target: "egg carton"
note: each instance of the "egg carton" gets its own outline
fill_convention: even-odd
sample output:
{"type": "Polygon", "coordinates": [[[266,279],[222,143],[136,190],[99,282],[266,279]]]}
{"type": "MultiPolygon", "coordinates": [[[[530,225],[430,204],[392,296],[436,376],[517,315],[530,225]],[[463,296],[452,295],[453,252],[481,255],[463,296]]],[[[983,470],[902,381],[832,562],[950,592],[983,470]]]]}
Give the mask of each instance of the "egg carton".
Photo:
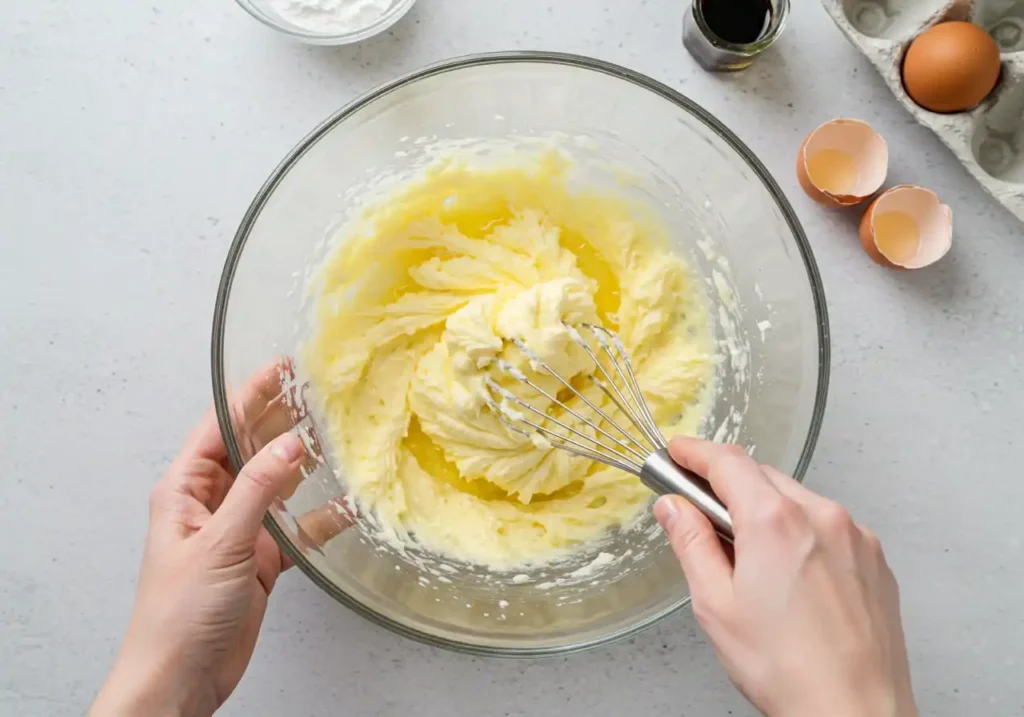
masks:
{"type": "Polygon", "coordinates": [[[979,182],[1015,215],[1024,222],[1024,0],[822,0],[824,7],[847,37],[871,62],[906,109],[922,124],[930,128],[953,152],[979,182]],[[962,113],[944,114],[931,112],[919,106],[908,96],[902,81],[902,60],[911,41],[925,30],[939,23],[954,20],[970,21],[985,29],[996,41],[1001,50],[1002,70],[998,86],[977,108],[962,113]]]}

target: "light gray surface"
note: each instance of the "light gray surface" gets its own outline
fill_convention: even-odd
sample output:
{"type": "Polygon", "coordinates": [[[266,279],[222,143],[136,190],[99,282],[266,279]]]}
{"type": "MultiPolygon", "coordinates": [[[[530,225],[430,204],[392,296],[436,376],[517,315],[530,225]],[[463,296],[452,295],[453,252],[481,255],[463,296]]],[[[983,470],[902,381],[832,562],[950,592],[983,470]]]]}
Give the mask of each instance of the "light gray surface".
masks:
{"type": "MultiPolygon", "coordinates": [[[[781,42],[749,72],[729,77],[705,76],[685,53],[679,39],[683,1],[422,0],[391,32],[356,47],[331,49],[297,46],[254,22],[228,0],[166,3],[7,1],[0,4],[0,504],[0,715],[74,715],[87,706],[112,659],[128,615],[146,519],[146,493],[211,398],[208,351],[214,291],[231,236],[252,195],[285,152],[320,120],[362,91],[426,63],[474,51],[520,48],[581,52],[624,64],[675,86],[708,108],[739,134],[775,173],[804,222],[824,277],[832,320],[833,372],[826,422],[809,478],[811,486],[843,501],[882,536],[901,583],[916,688],[924,715],[1024,715],[1024,527],[1024,478],[1017,441],[1024,424],[1024,227],[979,187],[937,139],[906,114],[868,63],[842,36],[818,3],[800,3],[781,42]],[[929,185],[954,209],[956,236],[953,253],[932,269],[904,275],[879,269],[860,251],[852,214],[821,211],[799,191],[792,171],[801,137],[823,120],[844,115],[868,119],[891,143],[891,181],[929,185]]],[[[723,677],[689,613],[679,616],[629,642],[561,661],[506,662],[452,655],[392,636],[334,604],[298,573],[278,584],[253,665],[223,715],[364,715],[753,714],[723,677]]]]}

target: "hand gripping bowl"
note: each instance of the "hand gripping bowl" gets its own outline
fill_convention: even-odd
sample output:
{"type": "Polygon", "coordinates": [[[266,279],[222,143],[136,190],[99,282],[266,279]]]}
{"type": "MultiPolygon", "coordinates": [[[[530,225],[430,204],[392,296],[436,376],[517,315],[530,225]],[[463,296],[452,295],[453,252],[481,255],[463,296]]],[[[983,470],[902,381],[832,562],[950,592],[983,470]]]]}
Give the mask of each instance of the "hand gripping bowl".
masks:
{"type": "Polygon", "coordinates": [[[291,429],[304,437],[314,456],[300,484],[270,510],[265,523],[282,548],[311,579],[340,602],[396,632],[437,645],[475,653],[520,656],[570,653],[631,635],[688,604],[688,587],[666,541],[651,516],[555,566],[504,575],[412,550],[400,553],[356,525],[341,531],[350,519],[312,401],[308,402],[297,348],[309,331],[304,277],[325,255],[344,215],[382,172],[402,172],[423,164],[431,144],[488,141],[557,141],[573,147],[575,168],[590,184],[600,184],[625,169],[635,178],[630,190],[661,214],[674,246],[703,280],[712,331],[725,347],[718,365],[718,388],[705,433],[746,445],[756,457],[800,478],[807,467],[822,421],[829,371],[828,325],[823,290],[807,239],[782,191],[750,150],[706,111],[666,86],[624,68],[577,56],[519,52],[471,56],[441,63],[392,82],[354,101],[308,135],[274,172],[245,215],[229,253],[219,289],[214,320],[212,362],[216,410],[232,462],[237,469],[276,434],[291,429]],[[324,515],[336,524],[325,531],[324,515]]]}

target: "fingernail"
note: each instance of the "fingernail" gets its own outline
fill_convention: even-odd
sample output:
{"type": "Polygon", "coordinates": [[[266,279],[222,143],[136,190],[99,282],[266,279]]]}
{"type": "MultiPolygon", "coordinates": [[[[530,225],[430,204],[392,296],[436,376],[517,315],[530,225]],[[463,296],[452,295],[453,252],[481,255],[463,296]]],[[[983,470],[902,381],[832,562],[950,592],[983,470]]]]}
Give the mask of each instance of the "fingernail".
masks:
{"type": "Polygon", "coordinates": [[[288,463],[293,463],[299,460],[304,454],[304,447],[300,438],[292,433],[285,433],[276,439],[271,446],[271,453],[278,458],[288,463]]]}
{"type": "Polygon", "coordinates": [[[654,514],[657,521],[666,532],[670,532],[679,515],[674,496],[662,496],[656,502],[654,506],[654,514]]]}

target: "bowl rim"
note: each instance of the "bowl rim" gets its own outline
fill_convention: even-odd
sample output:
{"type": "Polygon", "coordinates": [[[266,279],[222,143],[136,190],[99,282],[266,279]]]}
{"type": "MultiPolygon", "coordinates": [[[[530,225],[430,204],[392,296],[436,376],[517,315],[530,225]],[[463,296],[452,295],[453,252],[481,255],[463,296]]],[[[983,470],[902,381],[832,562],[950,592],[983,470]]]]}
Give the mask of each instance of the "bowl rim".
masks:
{"type": "MultiPolygon", "coordinates": [[[[818,378],[814,407],[808,432],[794,475],[795,479],[803,481],[822,427],[830,375],[830,334],[824,287],[808,240],[794,210],[778,184],[753,152],[728,128],[700,106],[671,87],[625,67],[586,56],[542,51],[504,51],[465,55],[438,62],[406,74],[362,94],[329,117],[298,143],[275,169],[259,191],[244,215],[228,252],[217,293],[212,331],[211,367],[215,410],[231,465],[237,473],[244,463],[230,419],[223,363],[227,309],[236,269],[251,230],[267,201],[287,173],[328,131],[369,104],[402,87],[433,76],[460,69],[497,64],[526,63],[563,65],[606,74],[642,87],[675,104],[701,121],[735,150],[760,179],[780,210],[796,241],[811,287],[818,327],[818,378]]],[[[456,641],[408,626],[377,612],[346,593],[325,577],[287,537],[269,511],[263,522],[283,552],[312,581],[335,599],[365,618],[398,634],[426,644],[475,655],[511,657],[539,657],[571,654],[609,644],[635,635],[690,604],[688,596],[637,623],[619,631],[570,644],[518,647],[496,646],[456,641]]]]}

